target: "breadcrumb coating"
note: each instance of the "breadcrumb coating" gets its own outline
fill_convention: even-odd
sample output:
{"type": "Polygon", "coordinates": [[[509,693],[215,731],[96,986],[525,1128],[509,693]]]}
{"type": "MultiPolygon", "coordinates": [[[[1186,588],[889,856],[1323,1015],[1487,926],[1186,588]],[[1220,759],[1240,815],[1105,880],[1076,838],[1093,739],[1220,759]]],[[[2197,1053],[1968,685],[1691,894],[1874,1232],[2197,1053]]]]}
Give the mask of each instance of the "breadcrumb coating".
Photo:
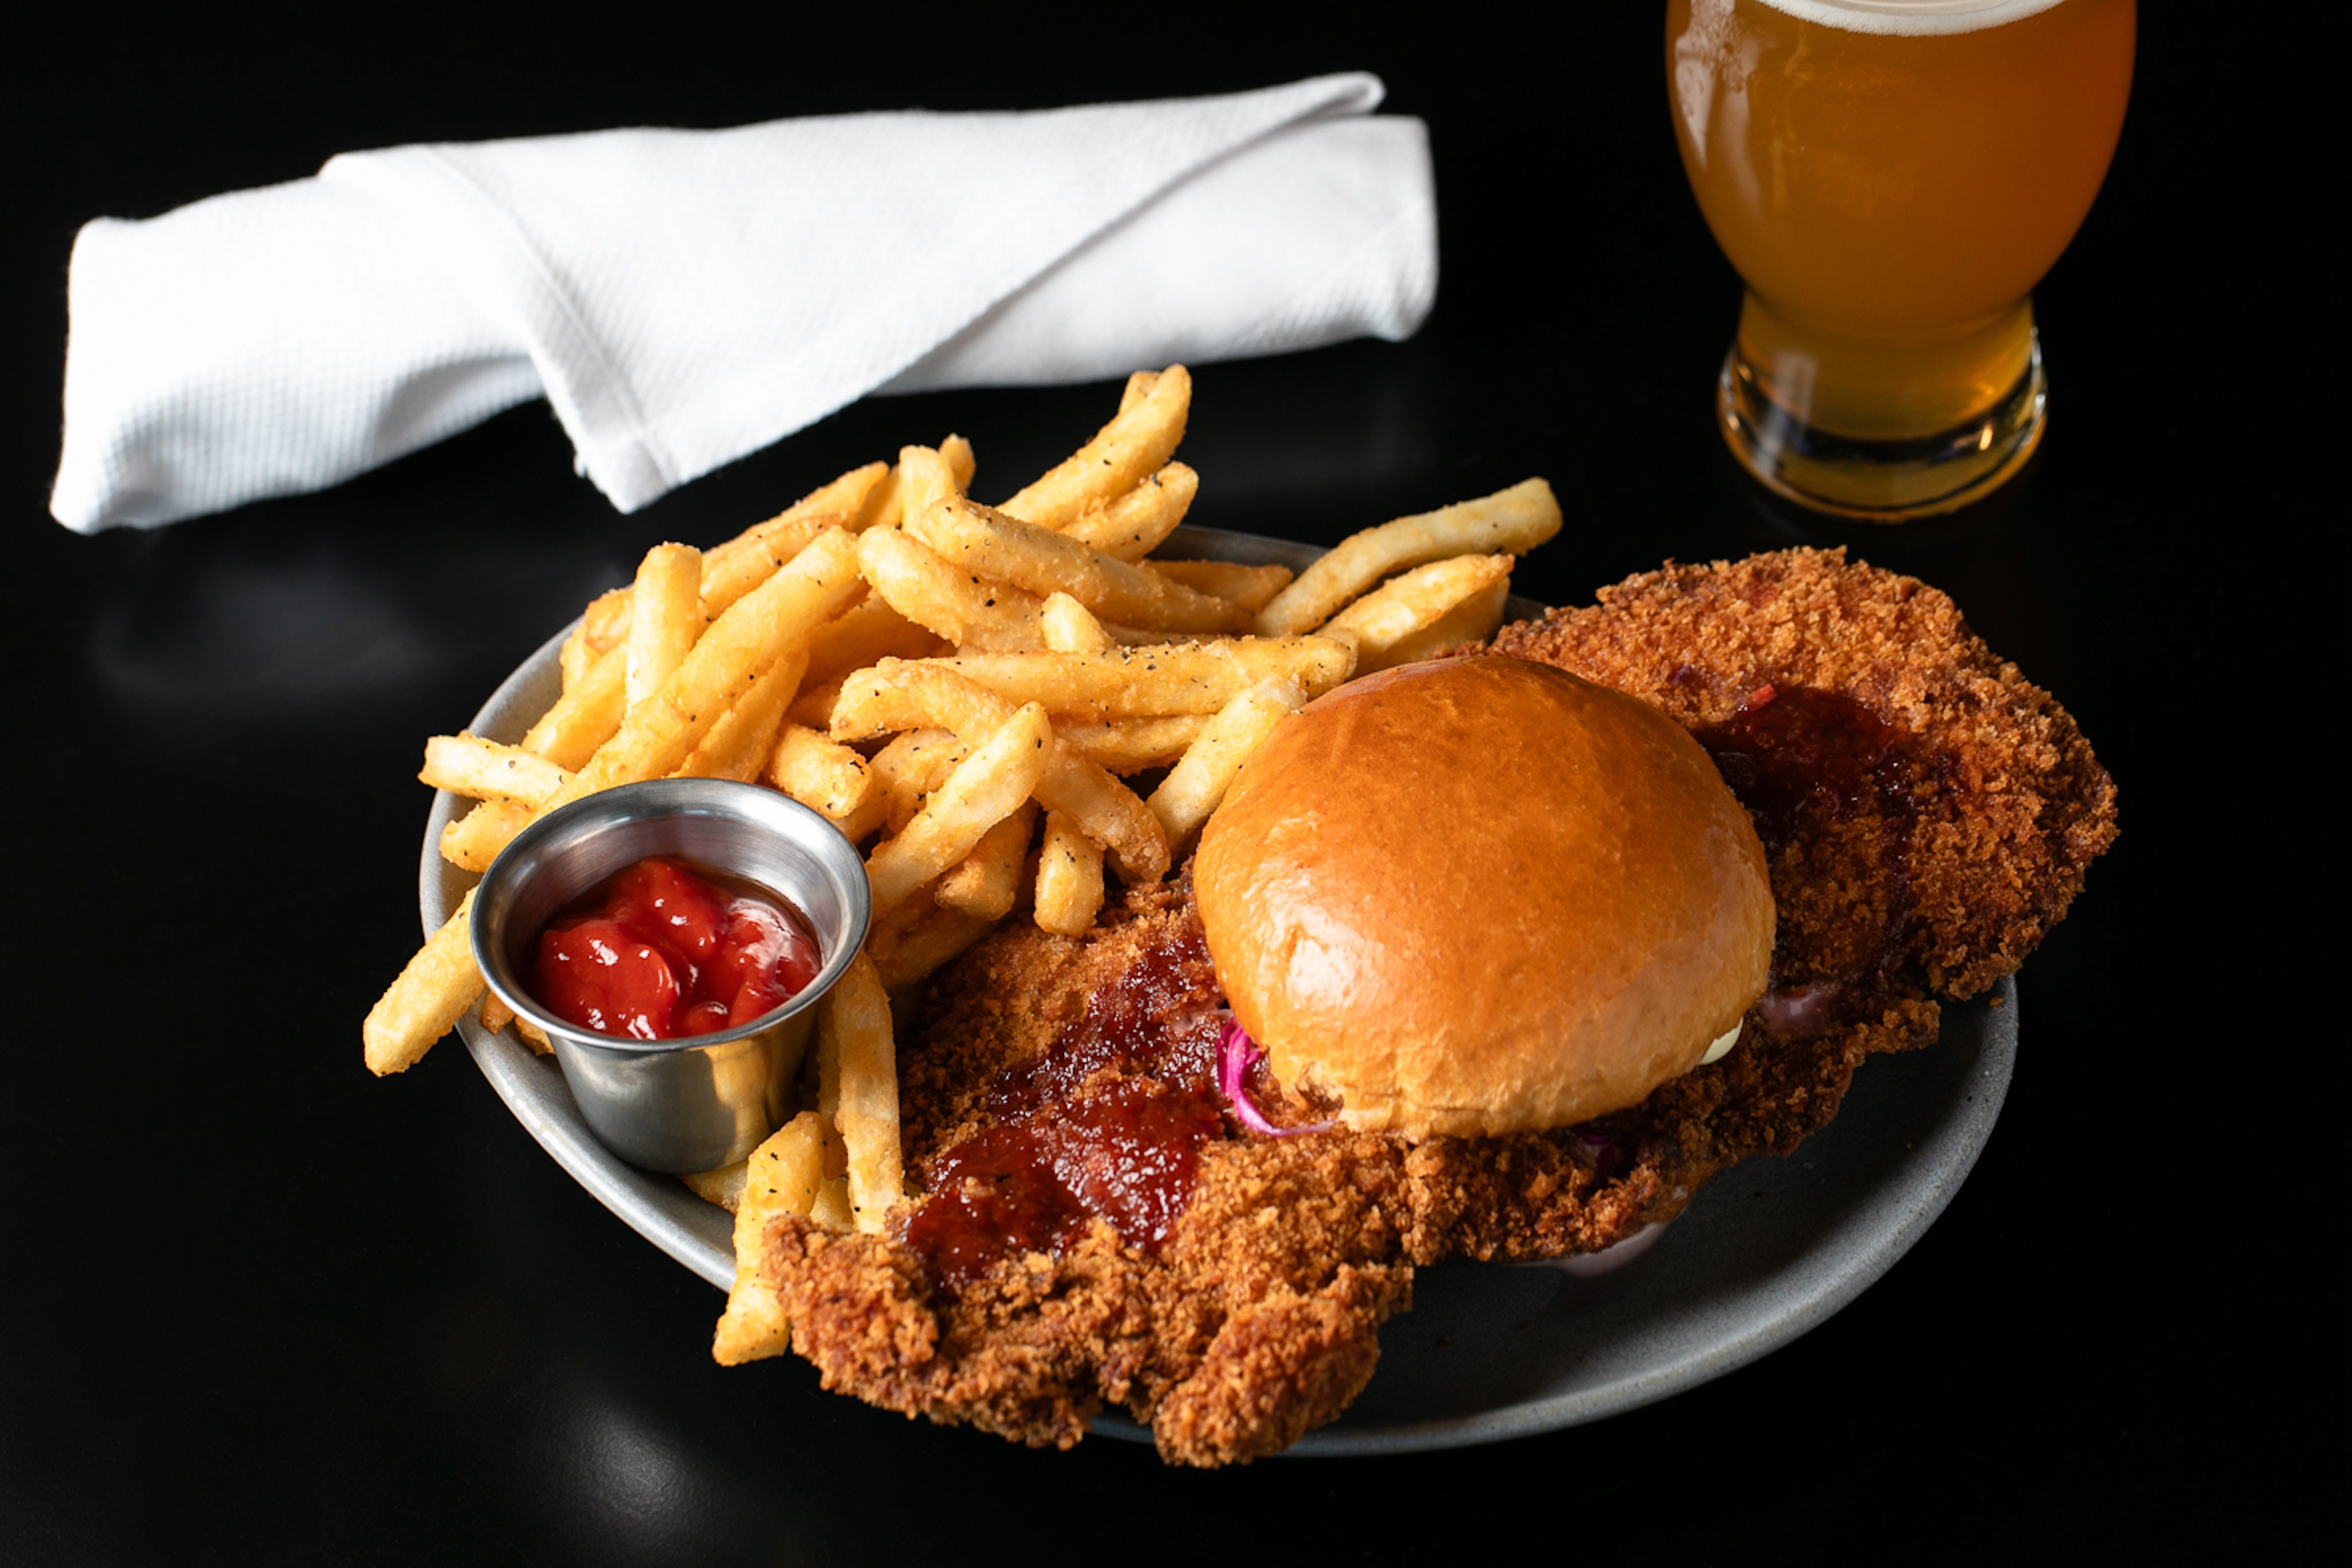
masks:
{"type": "MultiPolygon", "coordinates": [[[[1884,727],[1895,761],[1834,800],[1801,801],[1765,826],[1780,925],[1773,982],[1730,1054],[1587,1126],[1490,1139],[1405,1139],[1336,1130],[1281,1140],[1250,1135],[1230,1119],[1202,1151],[1192,1201],[1156,1253],[1130,1244],[1099,1218],[1060,1252],[1014,1255],[956,1292],[939,1290],[903,1238],[912,1198],[885,1236],[833,1235],[794,1216],[772,1223],[760,1263],[792,1314],[793,1348],[818,1366],[825,1385],[909,1415],[974,1425],[1031,1445],[1069,1447],[1107,1403],[1150,1423],[1164,1459],[1201,1466],[1276,1453],[1345,1408],[1373,1374],[1381,1322],[1409,1306],[1413,1266],[1447,1257],[1523,1260],[1599,1249],[1678,1212],[1711,1175],[1750,1154],[1788,1151],[1833,1117],[1858,1065],[1870,1055],[1933,1042],[1939,996],[1970,997],[2013,969],[2067,907],[2089,862],[2116,837],[2115,787],[2063,708],[1983,647],[1943,593],[1831,551],[1787,550],[1733,563],[1667,567],[1601,591],[1598,604],[1503,629],[1491,646],[1627,691],[1717,741],[1785,692],[1831,693],[1884,727]]],[[[1005,1070],[1036,1059],[1086,1014],[1090,999],[1145,960],[1175,964],[1180,981],[1159,1001],[1171,1030],[1212,1029],[1221,998],[1204,953],[1188,875],[1130,890],[1093,931],[1074,939],[1021,924],[996,933],[944,971],[929,992],[925,1028],[900,1046],[905,1153],[917,1172],[991,1123],[989,1088],[1005,1070]]],[[[1299,1125],[1328,1112],[1269,1082],[1257,1097],[1276,1124],[1299,1125]]]]}

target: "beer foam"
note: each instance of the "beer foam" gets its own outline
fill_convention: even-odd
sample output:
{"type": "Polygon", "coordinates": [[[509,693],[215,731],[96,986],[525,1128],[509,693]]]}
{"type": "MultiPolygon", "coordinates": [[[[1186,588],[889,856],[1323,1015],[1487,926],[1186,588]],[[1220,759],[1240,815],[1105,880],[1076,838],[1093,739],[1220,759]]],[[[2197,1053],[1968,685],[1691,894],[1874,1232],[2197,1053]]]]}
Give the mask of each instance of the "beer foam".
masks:
{"type": "Polygon", "coordinates": [[[1948,36],[1999,26],[2054,7],[2063,0],[1757,0],[1760,4],[1804,21],[1863,34],[1912,37],[1948,36]]]}

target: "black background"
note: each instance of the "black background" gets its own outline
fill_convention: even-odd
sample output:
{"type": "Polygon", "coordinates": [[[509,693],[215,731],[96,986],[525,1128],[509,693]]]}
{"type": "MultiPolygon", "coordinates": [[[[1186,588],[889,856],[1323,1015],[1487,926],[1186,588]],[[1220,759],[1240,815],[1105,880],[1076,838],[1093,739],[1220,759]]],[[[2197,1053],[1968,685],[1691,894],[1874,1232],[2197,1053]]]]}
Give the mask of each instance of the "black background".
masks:
{"type": "Polygon", "coordinates": [[[2327,1011],[2342,865],[2330,821],[2341,444],[2320,431],[2335,319],[2315,285],[2313,204],[2284,182],[2319,153],[2254,69],[2279,49],[2242,26],[2150,5],[2123,144],[2096,209],[2035,298],[2053,391],[2050,438],[2023,479],[1975,514],[1889,531],[1791,520],[1737,476],[1712,430],[1711,389],[1739,296],[1683,183],[1665,107],[1658,5],[1561,6],[1574,23],[1455,5],[1388,18],[1163,11],[1045,27],[968,12],[791,16],[667,6],[618,23],[478,6],[356,16],[87,14],[66,43],[13,62],[0,287],[0,528],[5,528],[7,1038],[0,1054],[0,1559],[37,1563],[203,1561],[890,1562],[938,1556],[1183,1557],[1314,1550],[1370,1560],[1451,1552],[1659,1551],[1690,1562],[2297,1549],[2346,1537],[2339,1030],[2327,1011]],[[1522,568],[1519,591],[1559,601],[1659,562],[1833,540],[1951,591],[1987,641],[2066,701],[2121,783],[2124,838],[2021,977],[2022,1057],[2004,1115],[1970,1182],[1919,1247],[1826,1327],[1699,1391],[1591,1427],[1483,1448],[1189,1474],[1108,1439],[1041,1455],[825,1396],[794,1360],[721,1372],[707,1357],[718,1295],[621,1225],[540,1152],[452,1042],[396,1080],[362,1069],[358,1020],[415,945],[420,742],[460,726],[502,675],[658,538],[713,542],[851,465],[956,429],[978,446],[982,495],[1008,491],[1092,432],[1116,396],[1108,386],[871,400],[626,517],[572,473],[567,442],[539,403],[342,487],[158,530],[78,538],[50,521],[68,255],[77,225],[309,173],[332,152],[372,145],[889,107],[999,108],[1239,89],[1336,68],[1371,68],[1433,131],[1443,218],[1440,304],[1415,340],[1201,368],[1186,457],[1205,477],[1195,521],[1314,540],[1542,473],[1563,496],[1568,530],[1522,568]]]}

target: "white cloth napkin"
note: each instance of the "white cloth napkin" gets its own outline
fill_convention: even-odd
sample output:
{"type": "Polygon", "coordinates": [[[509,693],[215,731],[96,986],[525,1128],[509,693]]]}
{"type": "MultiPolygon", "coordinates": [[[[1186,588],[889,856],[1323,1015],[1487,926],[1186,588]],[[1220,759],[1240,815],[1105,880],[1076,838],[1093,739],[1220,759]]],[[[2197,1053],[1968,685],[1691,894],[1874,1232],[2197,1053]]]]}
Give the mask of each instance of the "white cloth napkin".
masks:
{"type": "Polygon", "coordinates": [[[783,120],[719,131],[633,130],[470,144],[416,145],[335,157],[313,178],[210,198],[142,222],[99,219],[82,228],[71,259],[63,449],[51,511],[71,528],[160,524],[261,497],[322,488],[543,394],[573,440],[581,469],[624,511],[786,435],[869,392],[1073,381],[1414,331],[1433,302],[1436,277],[1434,193],[1423,124],[1371,113],[1383,92],[1377,78],[1349,73],[1232,96],[1017,113],[884,113],[783,120]]]}

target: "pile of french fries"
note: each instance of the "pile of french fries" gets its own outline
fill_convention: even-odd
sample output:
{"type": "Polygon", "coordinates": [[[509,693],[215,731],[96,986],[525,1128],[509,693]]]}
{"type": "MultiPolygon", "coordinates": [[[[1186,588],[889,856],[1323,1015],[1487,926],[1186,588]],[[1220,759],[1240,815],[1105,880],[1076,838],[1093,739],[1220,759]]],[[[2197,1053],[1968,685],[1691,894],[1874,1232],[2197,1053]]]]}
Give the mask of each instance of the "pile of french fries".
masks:
{"type": "MultiPolygon", "coordinates": [[[[866,851],[874,915],[866,951],[821,1009],[815,1103],[742,1164],[688,1182],[737,1212],[738,1285],[718,1339],[722,1362],[781,1351],[782,1314],[749,1264],[767,1219],[786,1208],[842,1228],[877,1229],[902,1191],[890,997],[904,994],[1002,922],[1025,913],[1045,930],[1076,936],[1094,925],[1111,873],[1126,883],[1159,878],[1180,862],[1255,748],[1298,706],[1350,678],[1488,637],[1500,621],[1514,559],[1558,532],[1560,512],[1543,480],[1360,532],[1295,577],[1284,567],[1150,559],[1187,514],[1200,480],[1173,457],[1189,417],[1191,377],[1181,365],[1129,378],[1117,416],[1066,461],[994,508],[970,500],[973,449],[958,436],[845,473],[777,516],[707,551],[665,543],[647,552],[632,583],[592,602],[562,650],[562,695],[514,747],[464,734],[429,740],[421,779],[477,801],[441,838],[446,860],[478,873],[531,820],[593,791],[640,779],[688,775],[766,782],[815,810],[866,851]]],[[[364,1026],[366,1064],[378,1074],[404,1071],[477,1005],[486,1027],[530,1029],[489,998],[469,954],[469,895],[381,998],[364,1026]]]]}

